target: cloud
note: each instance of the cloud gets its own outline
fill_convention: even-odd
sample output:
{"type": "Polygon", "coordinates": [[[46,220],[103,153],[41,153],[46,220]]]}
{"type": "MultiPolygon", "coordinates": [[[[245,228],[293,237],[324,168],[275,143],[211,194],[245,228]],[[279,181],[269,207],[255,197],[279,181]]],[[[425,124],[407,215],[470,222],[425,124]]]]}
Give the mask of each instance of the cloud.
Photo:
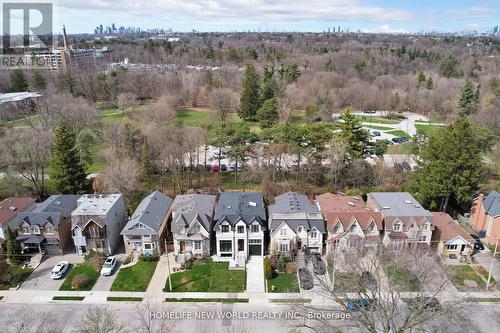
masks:
{"type": "Polygon", "coordinates": [[[480,29],[480,25],[475,23],[471,23],[467,25],[467,29],[471,31],[479,31],[480,29]]]}
{"type": "Polygon", "coordinates": [[[392,28],[387,24],[383,25],[378,27],[379,28],[373,29],[363,29],[362,32],[369,33],[388,33],[392,34],[403,33],[407,33],[409,32],[401,28],[392,28]]]}
{"type": "Polygon", "coordinates": [[[63,0],[56,4],[65,11],[107,11],[113,13],[118,17],[122,13],[128,15],[151,16],[157,17],[162,16],[181,15],[189,18],[215,20],[223,19],[230,20],[239,20],[264,22],[303,21],[315,20],[320,21],[348,20],[355,19],[384,22],[391,21],[406,21],[411,19],[411,14],[404,10],[364,5],[361,0],[255,0],[170,0],[166,1],[154,0],[147,1],[131,0],[124,0],[119,2],[108,0],[63,0]]]}

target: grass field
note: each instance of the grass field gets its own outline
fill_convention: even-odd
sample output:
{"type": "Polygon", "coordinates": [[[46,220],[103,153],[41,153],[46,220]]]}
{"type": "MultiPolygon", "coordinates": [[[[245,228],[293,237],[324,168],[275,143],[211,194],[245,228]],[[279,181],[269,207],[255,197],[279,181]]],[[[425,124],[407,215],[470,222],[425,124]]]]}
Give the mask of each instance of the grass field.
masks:
{"type": "MultiPolygon", "coordinates": [[[[206,263],[204,264],[195,264],[190,270],[182,272],[175,273],[171,275],[172,281],[172,287],[174,292],[244,292],[246,285],[246,271],[240,270],[228,270],[228,263],[206,263]]],[[[169,291],[168,281],[163,291],[169,291]]]]}
{"type": "Polygon", "coordinates": [[[406,142],[406,143],[394,145],[389,145],[387,150],[387,154],[413,154],[415,148],[415,144],[412,142],[406,142]]]}
{"type": "Polygon", "coordinates": [[[431,121],[416,120],[415,122],[418,124],[425,124],[430,125],[437,124],[435,125],[445,124],[449,124],[449,122],[441,120],[429,120],[431,121]]]}
{"type": "Polygon", "coordinates": [[[156,268],[157,262],[150,262],[139,260],[135,265],[127,268],[120,269],[117,274],[118,274],[111,288],[111,291],[146,291],[147,288],[156,268]]]}
{"type": "Polygon", "coordinates": [[[367,116],[361,115],[363,116],[355,116],[363,122],[370,122],[374,124],[398,124],[402,121],[397,120],[384,118],[380,117],[372,116],[367,116]]]}
{"type": "Polygon", "coordinates": [[[405,131],[401,130],[391,130],[384,133],[389,134],[399,137],[405,137],[409,138],[410,137],[405,131]]]}
{"type": "Polygon", "coordinates": [[[422,286],[420,280],[415,276],[407,269],[403,267],[396,262],[394,262],[384,267],[387,278],[391,280],[394,285],[399,291],[403,291],[416,292],[421,290],[422,286]]]}
{"type": "Polygon", "coordinates": [[[444,127],[442,126],[423,125],[416,124],[415,126],[417,130],[417,131],[422,133],[426,136],[428,137],[433,135],[441,129],[444,127]]]}
{"type": "Polygon", "coordinates": [[[17,285],[21,285],[28,277],[32,273],[34,269],[30,268],[25,268],[24,270],[21,266],[15,265],[9,265],[6,272],[0,272],[0,290],[5,290],[16,287],[17,285]]]}
{"type": "Polygon", "coordinates": [[[483,280],[474,270],[474,269],[467,265],[449,265],[446,270],[448,276],[450,280],[456,288],[460,291],[475,291],[484,290],[485,284],[483,280]],[[464,284],[465,280],[475,281],[477,284],[477,288],[467,286],[464,284]]]}
{"type": "Polygon", "coordinates": [[[85,263],[79,264],[72,268],[70,272],[61,286],[59,290],[64,291],[78,290],[79,291],[87,291],[91,290],[100,275],[100,274],[89,262],[83,262],[85,263]],[[83,286],[78,288],[72,288],[72,282],[74,277],[81,274],[85,275],[87,279],[87,283],[83,286]]]}
{"type": "Polygon", "coordinates": [[[364,127],[376,130],[385,131],[390,131],[394,130],[393,128],[385,126],[369,125],[365,125],[362,127],[364,127]]]}
{"type": "Polygon", "coordinates": [[[270,279],[267,279],[267,284],[268,292],[281,293],[295,293],[300,291],[298,285],[297,274],[279,273],[278,275],[270,279]]]}

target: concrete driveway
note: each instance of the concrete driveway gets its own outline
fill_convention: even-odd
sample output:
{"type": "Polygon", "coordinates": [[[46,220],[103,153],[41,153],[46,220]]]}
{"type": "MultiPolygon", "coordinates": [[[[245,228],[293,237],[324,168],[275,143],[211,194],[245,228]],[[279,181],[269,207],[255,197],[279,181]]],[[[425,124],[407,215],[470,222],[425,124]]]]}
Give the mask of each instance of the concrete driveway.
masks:
{"type": "Polygon", "coordinates": [[[113,272],[113,274],[109,276],[99,276],[99,277],[91,291],[110,291],[112,285],[117,276],[119,270],[122,264],[126,257],[127,256],[123,253],[119,253],[121,254],[116,254],[115,256],[117,260],[117,265],[113,272]]]}
{"type": "Polygon", "coordinates": [[[53,268],[58,262],[63,261],[67,261],[73,266],[84,261],[84,258],[73,253],[70,254],[54,256],[52,256],[45,259],[40,264],[22,285],[20,289],[29,290],[27,289],[46,290],[58,290],[62,284],[69,271],[65,275],[62,279],[55,280],[51,279],[50,275],[53,268]]]}

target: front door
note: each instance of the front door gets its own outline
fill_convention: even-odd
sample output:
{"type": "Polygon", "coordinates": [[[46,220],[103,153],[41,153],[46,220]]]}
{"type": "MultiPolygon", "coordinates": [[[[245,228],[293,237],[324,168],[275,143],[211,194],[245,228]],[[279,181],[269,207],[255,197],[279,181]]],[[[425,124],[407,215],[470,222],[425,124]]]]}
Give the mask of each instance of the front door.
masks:
{"type": "Polygon", "coordinates": [[[186,251],[186,242],[182,241],[180,243],[180,252],[183,253],[186,251]]]}
{"type": "Polygon", "coordinates": [[[86,248],[86,246],[79,246],[78,249],[78,254],[81,255],[85,255],[87,253],[86,248]]]}
{"type": "Polygon", "coordinates": [[[244,239],[238,239],[238,249],[239,253],[241,251],[245,251],[244,244],[245,240],[244,242],[244,239]]]}
{"type": "Polygon", "coordinates": [[[467,245],[463,244],[461,246],[461,253],[463,254],[466,250],[466,246],[467,245]]]}

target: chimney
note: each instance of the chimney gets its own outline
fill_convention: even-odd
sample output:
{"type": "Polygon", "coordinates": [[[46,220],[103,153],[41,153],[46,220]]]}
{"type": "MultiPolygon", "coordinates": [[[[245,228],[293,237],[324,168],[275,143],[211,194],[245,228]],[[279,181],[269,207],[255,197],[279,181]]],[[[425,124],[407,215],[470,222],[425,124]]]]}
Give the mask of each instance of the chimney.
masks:
{"type": "Polygon", "coordinates": [[[65,27],[63,24],[63,33],[64,49],[68,51],[69,45],[68,41],[65,27]]]}

